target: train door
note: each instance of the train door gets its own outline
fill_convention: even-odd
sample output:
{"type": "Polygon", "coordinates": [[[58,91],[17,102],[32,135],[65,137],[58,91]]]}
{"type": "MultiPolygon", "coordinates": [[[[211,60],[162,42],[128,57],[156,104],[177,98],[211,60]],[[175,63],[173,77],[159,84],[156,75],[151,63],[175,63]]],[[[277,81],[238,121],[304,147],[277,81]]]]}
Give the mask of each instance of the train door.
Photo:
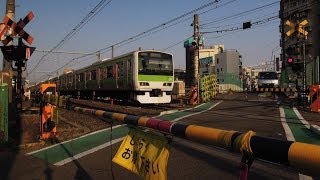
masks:
{"type": "Polygon", "coordinates": [[[125,85],[124,66],[124,62],[122,61],[123,62],[119,62],[116,64],[117,68],[116,67],[117,71],[116,78],[117,78],[116,83],[117,81],[117,87],[120,89],[124,89],[125,85]]]}
{"type": "Polygon", "coordinates": [[[133,80],[132,61],[133,60],[129,59],[127,61],[127,69],[126,80],[128,89],[132,89],[133,85],[133,80]]]}

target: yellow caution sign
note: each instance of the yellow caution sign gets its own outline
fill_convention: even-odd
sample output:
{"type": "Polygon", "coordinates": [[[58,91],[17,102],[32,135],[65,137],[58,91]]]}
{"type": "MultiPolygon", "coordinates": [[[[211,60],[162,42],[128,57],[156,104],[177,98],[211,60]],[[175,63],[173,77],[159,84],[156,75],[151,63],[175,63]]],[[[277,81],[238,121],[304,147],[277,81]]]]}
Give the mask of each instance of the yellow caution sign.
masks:
{"type": "Polygon", "coordinates": [[[167,179],[167,163],[169,155],[168,144],[168,140],[164,137],[149,133],[144,132],[139,129],[131,129],[128,134],[123,141],[115,156],[112,161],[129,170],[141,176],[145,179],[156,179],[163,180],[167,179]]]}

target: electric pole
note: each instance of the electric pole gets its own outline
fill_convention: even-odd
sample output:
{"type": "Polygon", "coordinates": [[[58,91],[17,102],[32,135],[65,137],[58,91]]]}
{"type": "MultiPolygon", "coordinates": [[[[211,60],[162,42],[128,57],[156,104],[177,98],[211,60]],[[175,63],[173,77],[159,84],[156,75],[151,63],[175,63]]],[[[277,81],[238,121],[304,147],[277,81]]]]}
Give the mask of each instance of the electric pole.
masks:
{"type": "Polygon", "coordinates": [[[194,28],[194,44],[193,42],[194,48],[194,75],[193,84],[196,86],[198,84],[199,72],[199,21],[198,14],[195,14],[194,16],[194,20],[193,24],[194,28]]]}

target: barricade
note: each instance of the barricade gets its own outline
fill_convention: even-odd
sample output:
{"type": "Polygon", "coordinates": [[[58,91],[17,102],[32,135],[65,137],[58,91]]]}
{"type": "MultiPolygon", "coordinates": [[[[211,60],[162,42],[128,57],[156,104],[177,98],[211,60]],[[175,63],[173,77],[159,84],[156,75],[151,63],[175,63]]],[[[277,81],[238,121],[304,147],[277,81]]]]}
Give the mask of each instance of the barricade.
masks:
{"type": "Polygon", "coordinates": [[[310,99],[310,105],[311,111],[316,112],[320,112],[320,85],[311,85],[310,87],[310,91],[309,95],[310,99]]]}

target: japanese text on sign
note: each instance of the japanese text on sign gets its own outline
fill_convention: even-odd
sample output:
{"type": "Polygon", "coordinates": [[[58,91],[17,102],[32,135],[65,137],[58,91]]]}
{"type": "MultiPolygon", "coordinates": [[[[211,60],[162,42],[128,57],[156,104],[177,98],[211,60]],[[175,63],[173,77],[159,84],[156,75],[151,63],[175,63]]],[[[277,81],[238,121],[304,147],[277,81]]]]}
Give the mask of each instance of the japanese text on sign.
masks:
{"type": "Polygon", "coordinates": [[[139,129],[132,130],[128,134],[122,143],[117,153],[113,159],[113,163],[114,162],[139,175],[145,177],[145,179],[166,179],[167,169],[167,163],[169,155],[168,146],[168,142],[166,138],[149,133],[144,132],[139,129]]]}

